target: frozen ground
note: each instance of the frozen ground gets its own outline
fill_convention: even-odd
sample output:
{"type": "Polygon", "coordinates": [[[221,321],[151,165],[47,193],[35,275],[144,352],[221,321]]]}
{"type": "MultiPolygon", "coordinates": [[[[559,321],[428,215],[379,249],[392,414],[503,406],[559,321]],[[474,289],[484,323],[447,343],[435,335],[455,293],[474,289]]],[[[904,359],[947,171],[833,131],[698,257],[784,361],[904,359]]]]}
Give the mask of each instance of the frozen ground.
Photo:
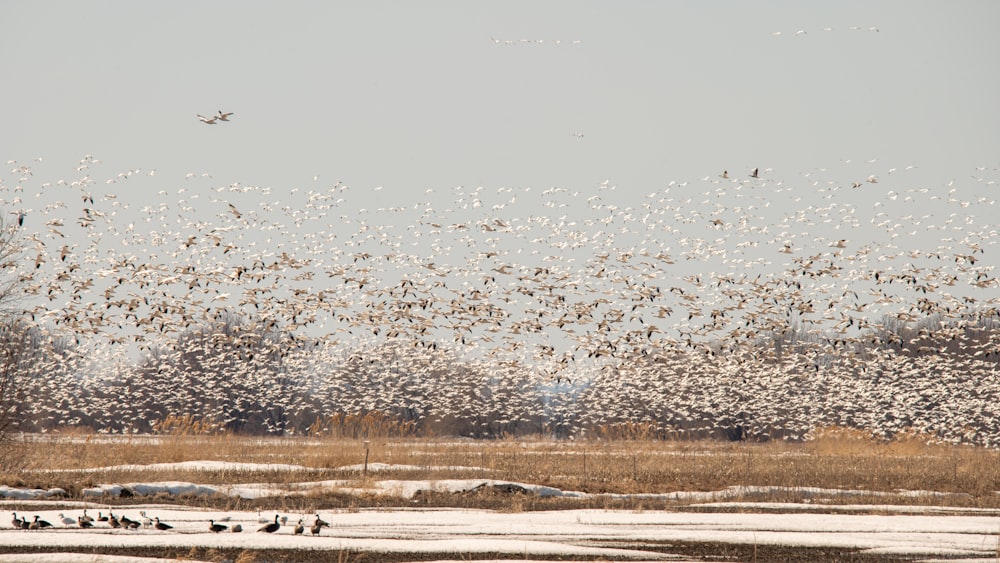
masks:
{"type": "MultiPolygon", "coordinates": [[[[30,491],[6,488],[0,491],[0,508],[31,520],[37,516],[56,525],[52,530],[15,530],[7,517],[0,528],[0,554],[6,546],[60,548],[61,554],[0,555],[0,561],[104,561],[119,563],[155,560],[138,558],[96,558],[91,554],[76,560],[70,552],[97,547],[133,548],[301,549],[416,554],[453,554],[456,561],[498,553],[521,559],[565,559],[680,560],[663,553],[662,543],[690,542],[844,548],[855,548],[870,553],[915,555],[918,560],[996,561],[1000,553],[1000,511],[987,509],[845,504],[842,497],[871,492],[800,488],[803,496],[817,499],[813,503],[725,502],[728,491],[690,493],[670,492],[655,496],[699,502],[677,510],[620,511],[586,509],[537,512],[503,512],[462,509],[393,508],[319,513],[331,525],[314,538],[308,528],[316,514],[279,513],[288,520],[274,535],[256,531],[267,521],[273,521],[275,513],[218,511],[162,503],[111,507],[94,498],[86,502],[53,498],[53,491],[30,491]],[[90,530],[63,524],[63,518],[76,519],[86,507],[91,516],[110,511],[139,521],[141,511],[174,527],[167,532],[144,527],[133,531],[114,529],[102,521],[90,530]],[[241,524],[243,533],[210,533],[209,519],[231,526],[241,524]],[[294,536],[293,527],[301,518],[307,526],[304,536],[294,536]],[[819,499],[840,497],[836,506],[822,504],[819,499]]],[[[451,481],[378,481],[374,486],[381,494],[410,495],[423,489],[459,491],[471,488],[486,480],[455,480],[451,481]]],[[[185,492],[218,489],[190,483],[131,483],[126,486],[145,495],[156,491],[185,492]]],[[[288,492],[284,488],[257,484],[223,487],[227,491],[288,492]]],[[[582,494],[520,484],[538,494],[574,496],[582,494]]],[[[322,487],[345,488],[346,482],[302,483],[303,490],[322,487]]],[[[112,494],[121,484],[94,488],[112,494]]]]}

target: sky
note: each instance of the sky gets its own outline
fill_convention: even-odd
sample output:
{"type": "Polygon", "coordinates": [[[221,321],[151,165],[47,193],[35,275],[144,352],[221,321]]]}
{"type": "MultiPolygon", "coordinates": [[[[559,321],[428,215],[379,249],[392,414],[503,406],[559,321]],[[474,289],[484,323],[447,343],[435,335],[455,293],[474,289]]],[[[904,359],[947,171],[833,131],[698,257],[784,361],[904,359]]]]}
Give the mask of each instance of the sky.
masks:
{"type": "MultiPolygon", "coordinates": [[[[62,295],[135,260],[156,260],[178,268],[197,260],[201,273],[273,256],[311,254],[327,273],[358,265],[352,254],[388,252],[379,272],[385,286],[397,284],[404,263],[426,273],[444,265],[459,279],[489,272],[563,261],[566,275],[598,273],[600,255],[668,253],[687,257],[670,270],[649,274],[674,281],[699,274],[760,273],[776,276],[806,254],[827,253],[845,238],[852,265],[876,253],[937,252],[934,267],[971,248],[989,249],[976,268],[997,264],[995,206],[1000,155],[1000,38],[993,28],[1000,12],[996,2],[542,2],[251,2],[175,3],[13,1],[0,4],[3,97],[0,106],[0,203],[14,218],[22,214],[39,250],[33,276],[71,264],[86,252],[89,269],[64,271],[62,295]],[[203,238],[223,231],[242,253],[188,256],[191,232],[203,238]],[[100,212],[102,232],[72,226],[79,218],[82,205],[100,212]],[[197,117],[232,111],[230,121],[205,124],[197,117]]],[[[990,270],[961,273],[995,300],[1000,293],[990,270]]],[[[867,274],[816,281],[826,293],[867,274]]],[[[86,300],[98,300],[105,286],[97,284],[86,300]]],[[[224,301],[227,292],[194,297],[224,301]]]]}
{"type": "Polygon", "coordinates": [[[235,181],[284,190],[313,181],[385,188],[382,199],[453,186],[590,186],[607,179],[636,193],[687,178],[729,169],[744,172],[756,167],[799,172],[849,159],[879,159],[888,166],[916,164],[929,174],[938,168],[995,165],[1000,149],[1000,75],[991,71],[1000,61],[1000,39],[993,31],[1000,9],[994,2],[841,2],[816,5],[796,2],[336,2],[216,2],[212,3],[14,2],[0,6],[6,29],[0,40],[6,86],[0,117],[2,159],[26,162],[41,156],[53,166],[71,167],[85,154],[95,155],[111,170],[156,170],[169,181],[190,172],[209,173],[219,182],[235,181]],[[206,126],[196,116],[234,111],[232,123],[206,126]]]}

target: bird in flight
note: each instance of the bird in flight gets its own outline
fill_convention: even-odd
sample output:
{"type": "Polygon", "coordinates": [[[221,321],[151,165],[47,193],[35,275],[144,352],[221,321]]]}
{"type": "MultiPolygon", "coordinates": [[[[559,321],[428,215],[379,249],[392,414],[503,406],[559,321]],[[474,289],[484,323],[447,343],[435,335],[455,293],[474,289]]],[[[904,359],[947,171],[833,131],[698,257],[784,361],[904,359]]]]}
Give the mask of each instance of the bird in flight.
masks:
{"type": "Polygon", "coordinates": [[[216,118],[220,121],[229,121],[229,117],[235,114],[232,112],[227,112],[225,113],[221,110],[219,110],[218,115],[214,117],[216,118]]]}
{"type": "Polygon", "coordinates": [[[214,116],[210,118],[197,114],[198,119],[202,122],[206,124],[216,124],[216,120],[217,118],[218,117],[214,116]]]}

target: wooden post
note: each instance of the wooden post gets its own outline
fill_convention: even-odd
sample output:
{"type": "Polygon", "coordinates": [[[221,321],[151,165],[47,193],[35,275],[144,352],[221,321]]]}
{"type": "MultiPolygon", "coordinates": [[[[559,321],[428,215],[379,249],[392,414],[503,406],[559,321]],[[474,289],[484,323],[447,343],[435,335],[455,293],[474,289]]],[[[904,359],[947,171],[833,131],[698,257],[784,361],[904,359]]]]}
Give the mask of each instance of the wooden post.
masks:
{"type": "Polygon", "coordinates": [[[363,443],[365,450],[365,454],[363,472],[363,477],[367,477],[368,465],[370,445],[370,441],[365,439],[363,443]]]}

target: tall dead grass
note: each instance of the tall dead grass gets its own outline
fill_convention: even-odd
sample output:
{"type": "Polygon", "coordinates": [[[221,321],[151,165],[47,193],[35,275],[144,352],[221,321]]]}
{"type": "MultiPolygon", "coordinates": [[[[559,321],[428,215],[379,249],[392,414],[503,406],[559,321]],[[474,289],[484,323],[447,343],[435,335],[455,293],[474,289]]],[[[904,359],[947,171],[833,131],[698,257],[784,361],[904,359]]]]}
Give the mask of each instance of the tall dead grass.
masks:
{"type": "Polygon", "coordinates": [[[359,475],[341,468],[363,464],[367,440],[370,462],[408,466],[375,477],[401,479],[492,478],[594,493],[659,493],[675,491],[711,491],[733,486],[808,487],[886,492],[933,491],[943,493],[941,502],[1000,507],[1000,452],[971,447],[936,444],[917,434],[901,434],[891,440],[878,439],[852,429],[821,428],[805,443],[756,443],[630,439],[575,441],[555,441],[541,438],[486,441],[451,439],[377,437],[366,440],[323,431],[319,436],[284,438],[246,437],[223,433],[205,435],[187,431],[188,425],[178,423],[176,433],[156,436],[111,437],[75,432],[32,438],[24,443],[25,468],[0,477],[0,484],[67,485],[45,469],[80,470],[65,475],[79,485],[147,479],[205,482],[288,482],[359,475]],[[172,469],[133,471],[101,468],[194,460],[292,464],[310,468],[304,472],[195,472],[172,469]]]}

